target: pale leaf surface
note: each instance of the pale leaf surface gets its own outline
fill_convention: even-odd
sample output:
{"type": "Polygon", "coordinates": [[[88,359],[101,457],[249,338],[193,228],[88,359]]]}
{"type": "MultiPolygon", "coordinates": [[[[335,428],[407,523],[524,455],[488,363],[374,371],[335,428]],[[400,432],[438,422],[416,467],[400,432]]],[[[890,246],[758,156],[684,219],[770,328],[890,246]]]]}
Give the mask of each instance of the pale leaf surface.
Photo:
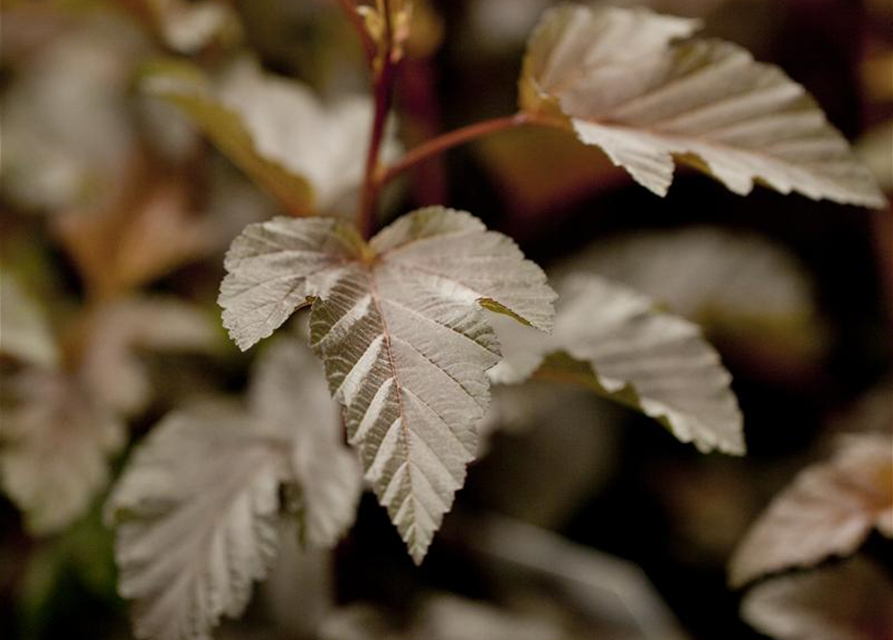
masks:
{"type": "Polygon", "coordinates": [[[764,336],[769,333],[791,339],[799,333],[816,334],[817,310],[808,274],[803,266],[781,246],[762,236],[707,226],[696,226],[672,230],[645,231],[613,238],[594,244],[550,273],[553,277],[575,272],[592,272],[640,291],[675,313],[708,328],[741,329],[748,326],[758,328],[764,336]]]}
{"type": "Polygon", "coordinates": [[[562,5],[547,12],[529,42],[522,80],[521,104],[524,110],[567,116],[581,142],[601,147],[615,164],[626,169],[637,182],[659,195],[665,195],[673,179],[674,157],[711,174],[737,194],[748,194],[756,180],[782,193],[798,192],[812,198],[881,208],[885,201],[868,170],[855,157],[844,138],[828,123],[820,108],[804,89],[774,66],[757,63],[746,50],[724,41],[688,39],[698,28],[698,21],[662,16],[643,9],[633,10],[602,6],[562,5]]]}
{"type": "Polygon", "coordinates": [[[0,353],[15,357],[25,362],[49,368],[55,367],[59,360],[58,349],[48,320],[38,302],[32,298],[9,272],[0,271],[0,353]]]}
{"type": "Polygon", "coordinates": [[[319,547],[332,547],[353,523],[363,485],[361,466],[355,454],[343,442],[343,429],[339,409],[328,392],[323,368],[308,347],[296,339],[291,338],[275,341],[259,361],[249,394],[251,413],[269,428],[291,440],[292,444],[289,462],[298,494],[297,499],[300,518],[300,537],[310,544],[319,547]]]}
{"type": "Polygon", "coordinates": [[[756,586],[745,596],[741,610],[742,618],[762,633],[777,640],[888,640],[893,632],[893,585],[883,569],[860,557],[855,557],[835,566],[813,570],[806,573],[777,577],[756,586]]]}
{"type": "MultiPolygon", "coordinates": [[[[219,78],[210,79],[196,68],[179,63],[162,63],[145,75],[144,89],[175,104],[248,174],[298,213],[316,212],[337,213],[353,208],[364,174],[364,153],[358,153],[357,142],[367,136],[373,107],[369,97],[347,96],[330,103],[324,102],[306,86],[296,81],[264,73],[255,62],[243,59],[230,66],[219,78]]],[[[382,151],[382,161],[391,163],[401,151],[393,127],[389,127],[382,151]]]]}
{"type": "Polygon", "coordinates": [[[25,514],[27,527],[35,534],[47,534],[59,531],[84,513],[95,495],[107,485],[109,475],[107,458],[118,451],[124,444],[124,425],[112,415],[92,402],[77,380],[61,374],[29,368],[3,381],[4,401],[0,423],[0,477],[5,490],[25,514]]]}
{"type": "Polygon", "coordinates": [[[730,583],[739,586],[763,575],[797,567],[809,567],[831,556],[847,556],[855,552],[874,528],[887,537],[893,537],[893,439],[887,434],[867,434],[845,437],[832,460],[809,467],[800,473],[790,486],[777,496],[747,534],[731,560],[730,569],[730,583]]]}
{"type": "Polygon", "coordinates": [[[497,324],[505,358],[490,373],[493,382],[514,384],[523,381],[536,372],[542,377],[580,383],[611,399],[628,405],[664,423],[681,442],[692,442],[702,451],[718,450],[741,455],[744,451],[741,415],[735,397],[729,387],[731,377],[721,364],[718,354],[702,337],[699,329],[686,320],[657,310],[651,300],[638,293],[595,276],[567,278],[558,289],[561,295],[552,336],[541,336],[504,322],[497,324]]]}
{"type": "Polygon", "coordinates": [[[499,360],[499,345],[482,306],[510,314],[542,330],[551,327],[553,295],[540,268],[525,259],[511,239],[489,231],[470,214],[432,207],[404,216],[365,245],[352,226],[334,219],[280,219],[249,227],[233,244],[225,263],[229,273],[220,288],[224,323],[242,349],[271,334],[296,308],[314,299],[311,315],[311,345],[324,362],[332,394],[343,407],[351,443],[358,447],[370,482],[417,562],[421,561],[456,492],[464,482],[465,468],[477,449],[477,426],[489,402],[489,384],[485,372],[499,360]]]}
{"type": "Polygon", "coordinates": [[[243,412],[225,404],[199,406],[167,416],[139,447],[107,505],[107,519],[117,527],[116,559],[119,567],[119,591],[122,596],[133,601],[134,635],[155,640],[206,640],[222,616],[237,617],[249,601],[253,582],[265,577],[278,547],[279,489],[285,470],[288,442],[254,428],[243,412]]]}

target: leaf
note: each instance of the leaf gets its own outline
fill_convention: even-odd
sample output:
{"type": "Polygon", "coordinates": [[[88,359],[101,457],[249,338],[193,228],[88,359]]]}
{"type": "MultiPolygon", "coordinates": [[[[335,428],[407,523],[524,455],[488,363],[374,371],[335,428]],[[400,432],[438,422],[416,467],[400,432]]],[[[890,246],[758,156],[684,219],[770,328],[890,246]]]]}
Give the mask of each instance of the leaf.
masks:
{"type": "MultiPolygon", "coordinates": [[[[144,90],[175,104],[228,156],[257,182],[267,188],[295,213],[338,212],[351,207],[364,176],[364,156],[357,152],[357,140],[365,139],[372,116],[373,103],[366,97],[348,97],[329,104],[324,103],[306,87],[298,82],[263,73],[257,65],[242,59],[214,82],[196,68],[180,63],[162,62],[147,71],[143,84],[144,90]]],[[[400,150],[390,129],[382,151],[382,162],[394,161],[400,150]]]]}
{"type": "Polygon", "coordinates": [[[551,336],[542,336],[505,322],[496,325],[505,358],[490,373],[492,382],[512,384],[522,382],[536,372],[538,377],[579,383],[610,399],[632,407],[658,420],[683,442],[692,442],[704,453],[715,449],[732,454],[744,454],[742,418],[733,393],[729,390],[730,376],[721,365],[718,354],[702,338],[698,328],[684,319],[657,311],[649,298],[594,276],[568,278],[558,289],[560,295],[554,331],[551,336]]]}
{"type": "Polygon", "coordinates": [[[811,566],[831,556],[848,556],[855,552],[874,528],[889,538],[893,536],[893,438],[889,434],[864,434],[843,439],[834,457],[829,461],[812,466],[801,472],[790,486],[777,496],[749,531],[734,554],[730,564],[730,583],[735,586],[740,586],[763,575],[797,567],[811,566]]]}
{"type": "Polygon", "coordinates": [[[93,397],[104,406],[124,415],[132,415],[143,409],[152,398],[153,387],[140,357],[142,351],[167,352],[209,352],[216,346],[218,338],[217,330],[210,317],[194,306],[174,298],[151,297],[130,297],[103,306],[93,315],[90,335],[83,355],[82,376],[93,397]]]}
{"type": "Polygon", "coordinates": [[[107,521],[117,527],[116,559],[119,567],[119,592],[125,598],[135,600],[133,611],[135,637],[162,640],[205,640],[223,615],[236,618],[249,602],[253,581],[265,578],[278,547],[279,483],[287,474],[285,469],[287,441],[256,431],[242,413],[225,404],[203,406],[169,415],[157,426],[135,453],[107,505],[107,521]]]}
{"type": "Polygon", "coordinates": [[[748,593],[742,604],[742,617],[751,625],[762,633],[779,640],[889,640],[893,626],[890,604],[893,599],[893,585],[881,567],[857,556],[841,564],[804,573],[774,578],[757,586],[748,593]]]}
{"type": "Polygon", "coordinates": [[[28,363],[48,368],[54,368],[59,362],[58,349],[48,320],[36,300],[31,297],[8,271],[0,271],[0,324],[2,331],[0,338],[0,353],[7,354],[28,363]]]}
{"type": "Polygon", "coordinates": [[[341,426],[336,406],[328,396],[320,365],[306,346],[293,339],[277,341],[259,361],[250,389],[250,412],[224,402],[206,403],[173,413],[156,426],[129,463],[106,508],[106,519],[118,529],[117,558],[121,571],[121,595],[133,600],[136,636],[161,640],[205,638],[223,615],[237,617],[249,600],[252,582],[265,577],[276,552],[281,530],[290,530],[281,516],[296,509],[287,497],[298,494],[297,510],[306,541],[318,547],[331,548],[353,523],[362,486],[359,462],[341,441],[341,426]]]}
{"type": "Polygon", "coordinates": [[[308,348],[296,339],[278,340],[258,362],[249,395],[251,413],[270,427],[291,438],[293,442],[289,463],[298,495],[301,530],[299,536],[311,545],[326,548],[334,546],[354,521],[362,487],[362,472],[358,459],[343,443],[341,419],[337,405],[329,397],[323,369],[308,348]]]}
{"type": "Polygon", "coordinates": [[[755,62],[749,53],[736,45],[716,40],[687,39],[698,29],[698,21],[658,15],[644,9],[630,10],[600,6],[563,5],[547,11],[529,42],[521,84],[521,107],[530,113],[566,117],[582,143],[600,146],[615,164],[626,169],[636,181],[662,197],[673,180],[674,158],[711,174],[737,194],[749,194],[756,180],[782,193],[796,191],[814,199],[826,198],[842,203],[882,208],[885,201],[869,172],[856,160],[843,137],[826,120],[819,106],[801,87],[774,66],[755,62]]]}
{"type": "Polygon", "coordinates": [[[61,374],[29,368],[3,381],[5,399],[0,424],[0,479],[6,492],[25,513],[28,529],[37,536],[61,530],[85,512],[95,494],[105,487],[109,477],[107,459],[124,445],[124,425],[111,414],[92,402],[76,380],[61,374]]]}
{"type": "Polygon", "coordinates": [[[595,243],[551,272],[554,278],[573,273],[592,272],[645,293],[670,311],[702,326],[709,336],[749,338],[762,344],[769,342],[777,349],[813,353],[821,349],[824,328],[819,317],[809,276],[803,266],[781,246],[761,236],[707,226],[694,226],[680,229],[640,232],[595,243]]]}
{"type": "Polygon", "coordinates": [[[255,181],[277,198],[288,210],[298,214],[307,214],[313,202],[312,187],[304,176],[293,174],[278,161],[266,157],[258,148],[237,109],[222,103],[215,94],[210,82],[199,69],[185,63],[164,61],[156,64],[146,69],[141,87],[147,93],[162,98],[182,110],[189,120],[205,133],[218,148],[255,181]]]}
{"type": "Polygon", "coordinates": [[[197,2],[185,2],[181,0],[150,0],[147,4],[167,45],[180,53],[193,54],[213,43],[227,44],[238,39],[241,29],[237,16],[231,6],[217,0],[201,0],[197,2]]]}
{"type": "Polygon", "coordinates": [[[351,443],[359,447],[368,479],[400,532],[414,560],[420,563],[456,492],[464,483],[465,467],[476,451],[476,424],[483,418],[489,399],[486,371],[499,360],[499,346],[481,307],[507,313],[545,331],[551,326],[553,295],[540,268],[524,258],[512,241],[488,230],[469,214],[433,207],[404,216],[365,245],[353,226],[334,219],[279,219],[249,227],[234,242],[225,260],[228,274],[222,284],[220,297],[225,327],[243,350],[270,334],[298,308],[313,300],[311,315],[311,343],[325,365],[331,391],[344,410],[351,443]]]}

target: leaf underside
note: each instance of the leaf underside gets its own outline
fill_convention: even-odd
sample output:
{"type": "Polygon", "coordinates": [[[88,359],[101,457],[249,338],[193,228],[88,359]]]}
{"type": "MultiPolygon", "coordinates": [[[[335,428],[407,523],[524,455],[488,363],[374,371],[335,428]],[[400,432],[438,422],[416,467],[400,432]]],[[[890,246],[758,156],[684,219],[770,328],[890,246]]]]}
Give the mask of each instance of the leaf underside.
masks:
{"type": "Polygon", "coordinates": [[[795,191],[812,198],[880,208],[885,201],[869,171],[855,157],[844,138],[827,121],[819,106],[805,90],[774,66],[756,62],[746,50],[724,41],[688,39],[699,27],[697,21],[658,15],[643,9],[632,10],[600,6],[561,5],[547,12],[529,41],[522,78],[521,105],[526,111],[565,115],[582,143],[600,146],[615,164],[626,169],[637,182],[659,195],[665,195],[673,179],[674,158],[711,174],[736,194],[749,194],[755,181],[785,194],[795,191]]]}
{"type": "Polygon", "coordinates": [[[539,377],[581,384],[610,399],[634,408],[660,421],[682,442],[692,442],[702,451],[718,450],[733,454],[744,454],[742,418],[734,396],[729,387],[731,377],[721,364],[717,353],[702,337],[698,328],[684,319],[658,311],[650,300],[638,293],[595,276],[577,276],[564,280],[557,289],[561,295],[552,336],[540,336],[500,321],[497,328],[505,359],[489,373],[494,382],[513,384],[523,381],[535,373],[539,377]]]}

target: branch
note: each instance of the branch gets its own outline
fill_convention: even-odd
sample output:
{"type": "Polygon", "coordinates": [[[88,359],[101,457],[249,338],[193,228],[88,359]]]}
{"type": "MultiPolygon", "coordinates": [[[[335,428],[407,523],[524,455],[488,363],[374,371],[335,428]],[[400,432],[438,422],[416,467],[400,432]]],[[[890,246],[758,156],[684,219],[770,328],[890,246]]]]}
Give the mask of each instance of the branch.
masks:
{"type": "Polygon", "coordinates": [[[469,125],[434,138],[425,142],[406,153],[399,161],[378,175],[377,180],[380,188],[417,164],[457,146],[503,131],[518,128],[525,125],[535,125],[566,129],[568,123],[560,118],[523,112],[512,115],[496,118],[469,125]]]}

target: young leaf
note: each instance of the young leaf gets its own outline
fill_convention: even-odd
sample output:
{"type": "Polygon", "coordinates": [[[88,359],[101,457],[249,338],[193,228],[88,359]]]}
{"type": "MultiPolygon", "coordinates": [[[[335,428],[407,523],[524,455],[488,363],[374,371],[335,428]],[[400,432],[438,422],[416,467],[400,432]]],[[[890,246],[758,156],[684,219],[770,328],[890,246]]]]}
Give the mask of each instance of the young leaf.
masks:
{"type": "Polygon", "coordinates": [[[580,383],[611,399],[633,407],[663,423],[683,442],[692,442],[702,451],[718,450],[733,454],[744,454],[742,418],[733,393],[729,390],[730,375],[721,365],[718,354],[702,338],[698,328],[684,319],[657,311],[650,300],[638,293],[594,276],[569,278],[558,290],[561,295],[553,335],[542,336],[505,322],[497,324],[505,358],[489,373],[493,382],[514,384],[529,378],[535,371],[541,377],[580,383]]]}
{"type": "Polygon", "coordinates": [[[730,562],[730,582],[735,586],[740,586],[763,575],[795,567],[809,567],[832,555],[845,556],[853,554],[874,528],[887,537],[893,537],[893,439],[887,434],[866,434],[845,438],[835,456],[829,461],[807,468],[794,481],[792,485],[777,496],[745,537],[730,562]]]}
{"type": "Polygon", "coordinates": [[[161,422],[136,453],[107,504],[107,520],[117,526],[116,558],[120,570],[119,589],[121,596],[134,600],[134,635],[155,640],[205,640],[222,615],[237,617],[249,601],[253,581],[264,578],[278,546],[279,488],[281,479],[286,476],[284,452],[288,442],[252,429],[242,413],[226,405],[209,405],[170,415],[161,422]]]}
{"type": "Polygon", "coordinates": [[[600,6],[562,5],[547,12],[529,42],[521,85],[521,107],[528,112],[567,117],[582,143],[600,146],[615,164],[626,169],[637,182],[659,195],[665,195],[673,177],[674,158],[713,175],[735,193],[748,194],[756,180],[782,193],[796,191],[814,199],[826,198],[843,203],[881,208],[885,201],[868,170],[859,163],[843,138],[826,120],[820,108],[804,89],[775,67],[755,62],[749,53],[736,45],[716,40],[685,40],[697,30],[697,21],[658,15],[642,9],[632,10],[600,6]]]}
{"type": "MultiPolygon", "coordinates": [[[[298,82],[265,74],[253,63],[243,60],[232,66],[215,84],[197,69],[183,64],[161,63],[147,73],[143,86],[145,90],[175,104],[214,141],[216,145],[257,182],[265,186],[295,212],[337,212],[350,206],[363,179],[364,158],[357,150],[357,141],[365,136],[372,117],[372,103],[367,97],[351,97],[326,105],[306,87],[298,82]]],[[[393,161],[400,150],[390,129],[382,151],[383,162],[393,161]]]]}
{"type": "Polygon", "coordinates": [[[420,562],[463,480],[466,466],[476,451],[476,423],[483,417],[489,398],[486,371],[499,360],[499,346],[481,307],[509,314],[545,331],[551,326],[554,296],[540,268],[525,259],[510,238],[491,232],[469,214],[432,206],[403,217],[365,244],[352,225],[333,219],[280,219],[248,227],[232,246],[225,261],[228,274],[222,284],[220,298],[225,326],[239,346],[245,350],[280,326],[295,309],[313,300],[310,341],[325,365],[331,392],[343,406],[351,443],[359,447],[367,476],[408,546],[414,561],[420,562]]]}
{"type": "Polygon", "coordinates": [[[251,413],[265,424],[291,438],[293,444],[289,460],[294,486],[298,492],[298,507],[301,518],[300,537],[313,546],[326,548],[334,546],[354,521],[358,502],[363,487],[361,466],[354,453],[343,444],[343,430],[338,406],[329,397],[323,369],[306,345],[297,340],[278,340],[260,359],[252,380],[249,396],[251,413]]]}
{"type": "Polygon", "coordinates": [[[124,425],[112,415],[92,402],[76,380],[61,374],[29,368],[2,382],[5,395],[0,424],[0,479],[6,492],[25,513],[27,526],[35,534],[49,534],[60,530],[84,513],[93,497],[108,481],[107,457],[118,451],[124,443],[124,425]]]}
{"type": "Polygon", "coordinates": [[[762,633],[779,640],[875,640],[888,639],[893,628],[890,604],[893,600],[893,584],[883,569],[867,560],[856,556],[841,564],[794,575],[777,577],[755,587],[744,598],[741,608],[742,618],[762,633]]]}
{"type": "Polygon", "coordinates": [[[216,93],[211,81],[196,67],[184,63],[167,61],[157,63],[146,70],[141,87],[147,93],[163,99],[181,109],[191,122],[204,132],[218,148],[255,181],[264,187],[290,210],[296,213],[307,213],[311,207],[313,200],[312,188],[306,177],[292,173],[278,161],[265,156],[258,147],[241,115],[235,107],[224,103],[216,93]]]}
{"type": "Polygon", "coordinates": [[[31,298],[12,275],[5,271],[0,271],[0,326],[2,330],[0,337],[0,354],[6,354],[20,359],[25,362],[52,369],[58,364],[59,356],[56,342],[47,319],[37,302],[31,298]]]}

